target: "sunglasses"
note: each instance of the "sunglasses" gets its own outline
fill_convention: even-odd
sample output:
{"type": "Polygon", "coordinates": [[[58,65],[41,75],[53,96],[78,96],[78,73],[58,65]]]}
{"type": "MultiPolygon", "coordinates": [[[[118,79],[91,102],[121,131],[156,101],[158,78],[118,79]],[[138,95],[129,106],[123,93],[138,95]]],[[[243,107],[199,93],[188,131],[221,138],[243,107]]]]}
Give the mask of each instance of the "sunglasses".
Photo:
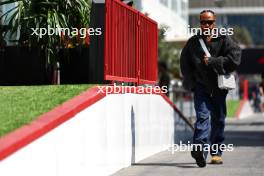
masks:
{"type": "Polygon", "coordinates": [[[200,23],[202,25],[207,25],[205,24],[211,25],[216,21],[214,20],[201,20],[200,23]]]}

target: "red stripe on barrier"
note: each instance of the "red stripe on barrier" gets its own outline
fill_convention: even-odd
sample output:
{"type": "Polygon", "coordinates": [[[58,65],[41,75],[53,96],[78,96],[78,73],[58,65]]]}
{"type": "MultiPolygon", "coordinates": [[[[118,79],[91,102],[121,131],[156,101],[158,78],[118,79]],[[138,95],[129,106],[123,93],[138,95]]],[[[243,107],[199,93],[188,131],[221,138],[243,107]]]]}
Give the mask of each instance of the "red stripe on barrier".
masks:
{"type": "Polygon", "coordinates": [[[5,136],[0,139],[0,160],[2,160],[26,145],[30,143],[58,126],[64,122],[72,118],[78,113],[84,109],[98,101],[104,97],[105,97],[105,94],[101,93],[97,87],[92,88],[78,96],[68,101],[48,112],[38,117],[38,118],[28,125],[26,125],[5,136]]]}
{"type": "Polygon", "coordinates": [[[176,111],[181,118],[187,123],[192,130],[194,130],[194,128],[190,121],[186,118],[183,114],[173,103],[165,94],[161,94],[161,95],[164,99],[174,110],[175,111],[176,111]]]}

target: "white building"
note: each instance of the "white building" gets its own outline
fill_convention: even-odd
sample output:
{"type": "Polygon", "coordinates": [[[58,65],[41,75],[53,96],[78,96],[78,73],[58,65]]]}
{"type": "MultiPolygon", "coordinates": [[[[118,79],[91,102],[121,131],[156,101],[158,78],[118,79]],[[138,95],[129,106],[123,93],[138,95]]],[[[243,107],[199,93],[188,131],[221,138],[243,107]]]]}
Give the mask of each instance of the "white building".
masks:
{"type": "Polygon", "coordinates": [[[166,38],[164,38],[168,41],[183,41],[188,39],[187,31],[188,25],[188,1],[190,0],[134,0],[136,5],[136,8],[140,11],[145,14],[148,14],[149,17],[158,22],[159,26],[164,25],[168,26],[168,30],[166,33],[166,38]]]}

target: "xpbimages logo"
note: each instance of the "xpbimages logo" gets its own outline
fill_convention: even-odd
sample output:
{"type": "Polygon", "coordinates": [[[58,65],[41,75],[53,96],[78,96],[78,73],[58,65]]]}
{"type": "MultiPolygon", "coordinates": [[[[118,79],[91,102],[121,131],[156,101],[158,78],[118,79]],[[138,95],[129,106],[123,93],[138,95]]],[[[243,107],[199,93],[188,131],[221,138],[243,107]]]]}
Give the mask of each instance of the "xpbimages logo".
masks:
{"type": "Polygon", "coordinates": [[[206,28],[203,30],[200,28],[191,28],[189,24],[186,32],[188,33],[186,34],[192,35],[196,35],[200,34],[198,35],[212,36],[212,38],[216,38],[220,35],[224,36],[225,35],[234,35],[234,29],[232,28],[222,28],[224,27],[219,28],[215,28],[209,29],[211,28],[206,28]]]}
{"type": "Polygon", "coordinates": [[[122,82],[122,85],[118,85],[114,84],[113,86],[97,86],[99,90],[97,91],[100,93],[107,94],[105,95],[112,94],[117,94],[132,93],[145,94],[143,93],[150,94],[158,94],[162,93],[165,94],[169,91],[168,90],[167,86],[161,86],[163,87],[155,86],[151,86],[147,85],[143,86],[124,86],[122,82]]]}
{"type": "MultiPolygon", "coordinates": [[[[189,24],[186,29],[186,30],[183,31],[183,34],[186,35],[192,36],[193,35],[199,35],[212,36],[212,38],[216,38],[220,36],[219,35],[223,36],[227,35],[229,36],[234,35],[234,28],[231,27],[227,28],[221,27],[209,28],[205,28],[202,30],[201,28],[197,27],[198,28],[192,27],[191,28],[189,24]]],[[[172,28],[168,27],[164,27],[160,29],[163,31],[163,35],[165,36],[170,35],[168,34],[172,32],[172,28]]]]}
{"type": "Polygon", "coordinates": [[[213,154],[217,154],[219,150],[223,151],[224,152],[230,152],[234,150],[234,148],[233,144],[211,144],[213,145],[207,144],[192,144],[189,140],[186,144],[181,141],[180,140],[180,144],[174,144],[166,146],[169,149],[167,150],[173,154],[176,152],[184,152],[188,151],[189,152],[193,150],[193,151],[197,151],[203,148],[203,151],[206,152],[213,154]]]}
{"type": "Polygon", "coordinates": [[[77,36],[79,35],[81,39],[82,38],[86,38],[87,36],[98,35],[102,35],[102,29],[100,28],[79,28],[81,29],[75,28],[61,28],[59,27],[53,28],[49,26],[46,28],[31,28],[32,32],[31,35],[35,35],[40,37],[38,38],[41,38],[46,35],[52,36],[55,35],[59,36],[64,35],[72,37],[77,36]]]}

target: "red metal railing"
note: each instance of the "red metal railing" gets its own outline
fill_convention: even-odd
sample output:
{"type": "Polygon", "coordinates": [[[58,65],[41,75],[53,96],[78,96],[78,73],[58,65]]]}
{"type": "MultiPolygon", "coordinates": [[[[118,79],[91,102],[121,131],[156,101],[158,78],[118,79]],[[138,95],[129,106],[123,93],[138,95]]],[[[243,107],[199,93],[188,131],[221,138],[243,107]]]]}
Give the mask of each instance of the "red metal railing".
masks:
{"type": "Polygon", "coordinates": [[[104,70],[105,80],[110,80],[128,82],[134,82],[140,84],[151,84],[156,83],[157,77],[157,38],[158,36],[157,23],[134,9],[117,0],[106,0],[105,32],[105,68],[104,70]]]}

